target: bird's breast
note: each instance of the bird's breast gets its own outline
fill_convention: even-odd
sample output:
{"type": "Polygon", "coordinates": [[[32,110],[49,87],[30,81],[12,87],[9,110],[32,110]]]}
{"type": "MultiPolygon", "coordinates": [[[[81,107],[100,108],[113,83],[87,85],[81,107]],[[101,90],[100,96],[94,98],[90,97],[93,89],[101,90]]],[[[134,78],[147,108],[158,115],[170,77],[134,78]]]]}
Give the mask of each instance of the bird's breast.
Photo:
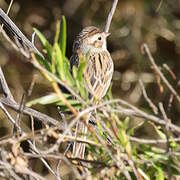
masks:
{"type": "Polygon", "coordinates": [[[87,62],[85,70],[84,75],[86,81],[87,87],[90,93],[97,98],[100,99],[105,96],[106,93],[108,89],[109,88],[113,73],[114,68],[113,67],[113,62],[110,55],[108,51],[102,51],[100,52],[91,52],[89,53],[87,62]]]}

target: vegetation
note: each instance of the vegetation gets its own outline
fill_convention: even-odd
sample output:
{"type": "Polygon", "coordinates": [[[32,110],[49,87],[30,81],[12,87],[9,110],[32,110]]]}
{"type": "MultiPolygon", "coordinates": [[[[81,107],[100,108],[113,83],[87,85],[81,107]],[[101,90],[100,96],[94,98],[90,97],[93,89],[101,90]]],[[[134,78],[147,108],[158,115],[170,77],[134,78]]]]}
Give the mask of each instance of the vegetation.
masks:
{"type": "MultiPolygon", "coordinates": [[[[115,37],[110,40],[111,47],[117,46],[118,40],[117,34],[122,37],[122,49],[111,53],[114,58],[115,69],[114,80],[104,100],[95,104],[89,101],[87,91],[84,84],[83,71],[86,64],[86,58],[81,58],[79,68],[73,67],[71,75],[68,57],[68,32],[69,30],[67,26],[68,22],[64,15],[56,24],[56,30],[52,45],[43,34],[36,27],[34,30],[42,45],[44,59],[40,56],[31,54],[30,61],[33,66],[38,70],[39,81],[44,81],[45,85],[38,91],[36,85],[32,88],[27,87],[36,94],[35,95],[26,93],[26,99],[25,100],[23,94],[17,87],[13,88],[18,92],[21,101],[17,109],[12,104],[8,106],[8,96],[8,90],[3,88],[4,98],[0,99],[1,108],[6,116],[1,117],[13,124],[13,133],[9,133],[5,135],[1,134],[0,145],[1,154],[0,157],[0,176],[7,177],[26,179],[30,176],[36,179],[61,179],[82,178],[87,177],[95,179],[155,179],[159,180],[168,179],[178,179],[180,176],[180,148],[179,139],[180,130],[178,121],[180,99],[178,93],[178,82],[179,72],[177,72],[176,62],[167,61],[169,64],[159,61],[156,65],[156,58],[162,59],[160,55],[166,58],[166,51],[160,52],[153,43],[159,38],[163,38],[162,42],[155,44],[162,50],[162,45],[172,46],[173,43],[177,43],[176,48],[178,49],[178,39],[174,37],[176,33],[174,28],[177,24],[170,28],[166,21],[165,6],[168,10],[167,15],[169,12],[176,23],[180,23],[178,19],[168,8],[172,5],[161,0],[161,3],[156,10],[163,15],[154,24],[159,23],[162,32],[158,32],[156,28],[151,24],[148,29],[145,24],[139,27],[137,18],[132,31],[133,38],[124,34],[128,33],[129,26],[132,25],[127,16],[128,26],[118,24],[118,14],[121,7],[117,6],[117,13],[112,24],[112,29],[115,37]],[[87,124],[88,130],[86,139],[74,137],[75,125],[78,120],[85,122],[88,113],[94,111],[97,122],[97,127],[93,128],[87,124]],[[75,140],[86,144],[86,152],[85,159],[79,159],[72,157],[72,144],[75,140]],[[49,114],[45,118],[41,118],[40,114],[36,116],[31,112],[32,108],[36,108],[39,112],[49,108],[49,114]],[[6,106],[18,111],[16,116],[9,115],[6,106]],[[128,62],[134,59],[134,62],[129,63],[117,62],[117,59],[124,59],[128,62]],[[87,166],[88,173],[82,170],[82,164],[87,166]],[[121,69],[122,77],[119,77],[119,68],[121,69]],[[141,47],[137,46],[141,41],[141,47]],[[141,69],[136,73],[137,68],[141,69]],[[25,170],[20,170],[23,166],[25,170]],[[145,37],[145,41],[141,36],[145,37]],[[80,166],[78,162],[82,163],[80,166]]],[[[150,11],[154,6],[152,3],[144,1],[143,2],[137,1],[134,3],[128,0],[124,7],[128,6],[129,13],[137,12],[142,13],[141,6],[150,11]]],[[[20,77],[10,76],[10,80],[6,78],[8,82],[20,77]]],[[[122,24],[126,18],[121,16],[122,24]]],[[[21,66],[32,66],[27,64],[22,63],[21,66]]],[[[0,74],[2,85],[3,73],[0,74]]],[[[177,49],[175,56],[179,57],[177,49]]],[[[125,3],[119,1],[120,6],[125,3]]],[[[33,86],[34,82],[32,80],[31,87],[33,86]]],[[[125,13],[122,9],[121,14],[125,13]]],[[[16,97],[15,92],[12,96],[16,97]]],[[[6,66],[10,66],[8,62],[6,66]]],[[[143,16],[138,14],[139,17],[143,16]]]]}

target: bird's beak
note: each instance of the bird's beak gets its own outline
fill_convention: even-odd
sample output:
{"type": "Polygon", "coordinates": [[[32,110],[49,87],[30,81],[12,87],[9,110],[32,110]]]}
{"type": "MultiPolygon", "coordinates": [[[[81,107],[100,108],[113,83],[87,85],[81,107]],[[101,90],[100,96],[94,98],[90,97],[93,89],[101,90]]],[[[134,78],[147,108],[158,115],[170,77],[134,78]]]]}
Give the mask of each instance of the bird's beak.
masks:
{"type": "Polygon", "coordinates": [[[104,32],[106,38],[112,33],[104,32]]]}

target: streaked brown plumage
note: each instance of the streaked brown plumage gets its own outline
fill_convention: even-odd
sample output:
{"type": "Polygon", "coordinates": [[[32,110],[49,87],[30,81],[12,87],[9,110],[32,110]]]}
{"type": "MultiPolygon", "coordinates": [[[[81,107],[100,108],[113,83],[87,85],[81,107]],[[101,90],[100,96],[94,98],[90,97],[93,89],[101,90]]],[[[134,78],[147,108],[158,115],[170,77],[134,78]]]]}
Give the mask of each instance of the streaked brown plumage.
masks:
{"type": "MultiPolygon", "coordinates": [[[[95,99],[98,100],[102,99],[105,95],[110,85],[113,73],[113,62],[109,53],[106,46],[106,39],[109,34],[109,33],[102,32],[97,28],[93,26],[90,26],[83,29],[76,38],[73,44],[73,53],[71,59],[70,57],[71,70],[73,66],[79,67],[79,62],[80,56],[84,56],[84,58],[87,54],[87,61],[86,66],[84,72],[84,76],[86,84],[85,85],[90,95],[91,100],[95,99]]],[[[85,145],[84,144],[76,143],[75,142],[73,150],[73,154],[75,157],[84,158],[84,154],[85,148],[81,147],[85,145]]],[[[87,132],[86,131],[84,125],[81,121],[77,125],[78,133],[82,134],[87,132]]]]}
{"type": "Polygon", "coordinates": [[[73,44],[73,54],[71,58],[70,59],[71,69],[74,65],[78,67],[79,63],[79,58],[80,54],[84,56],[88,53],[88,55],[86,67],[84,73],[84,77],[87,83],[87,89],[91,95],[91,97],[95,97],[97,99],[102,99],[105,95],[109,87],[112,78],[113,70],[113,62],[109,53],[106,47],[106,37],[110,34],[102,32],[97,28],[93,26],[91,26],[83,29],[79,34],[75,40],[73,44]]]}
{"type": "Polygon", "coordinates": [[[113,69],[112,61],[110,55],[108,51],[101,51],[103,52],[95,53],[90,53],[86,67],[84,74],[84,77],[86,81],[88,89],[91,95],[97,99],[100,99],[104,97],[108,89],[112,78],[113,69]]]}

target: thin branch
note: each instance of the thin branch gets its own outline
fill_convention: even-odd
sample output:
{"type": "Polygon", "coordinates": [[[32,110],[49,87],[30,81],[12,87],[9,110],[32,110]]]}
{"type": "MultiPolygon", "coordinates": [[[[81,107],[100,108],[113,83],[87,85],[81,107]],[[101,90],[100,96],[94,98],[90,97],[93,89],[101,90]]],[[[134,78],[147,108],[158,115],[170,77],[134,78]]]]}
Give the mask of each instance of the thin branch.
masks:
{"type": "MultiPolygon", "coordinates": [[[[145,112],[141,110],[129,103],[121,99],[113,99],[115,100],[106,101],[98,106],[96,106],[96,110],[97,109],[104,106],[109,104],[120,103],[120,104],[125,106],[131,109],[126,109],[122,108],[122,110],[115,109],[114,111],[117,112],[124,114],[122,115],[132,116],[141,117],[148,120],[161,125],[165,126],[166,124],[166,122],[162,119],[153,115],[149,114],[148,114],[145,112]]],[[[171,130],[171,131],[178,132],[180,133],[180,127],[175,125],[171,123],[170,122],[169,126],[171,130]]],[[[112,113],[113,109],[113,107],[111,110],[107,109],[107,112],[111,111],[112,113]]]]}
{"type": "Polygon", "coordinates": [[[34,67],[40,71],[45,73],[46,74],[56,82],[60,85],[66,88],[72,95],[74,97],[81,103],[86,106],[88,106],[87,102],[82,99],[67,83],[65,83],[58,78],[57,76],[50,72],[38,63],[37,62],[35,57],[33,53],[31,54],[32,58],[30,62],[32,63],[34,67]]]}
{"type": "Polygon", "coordinates": [[[139,83],[141,87],[143,95],[145,99],[146,100],[153,111],[155,115],[156,114],[157,116],[158,112],[158,109],[151,100],[148,96],[143,83],[142,80],[139,80],[139,83]]]}
{"type": "MultiPolygon", "coordinates": [[[[15,49],[16,50],[21,52],[25,57],[29,59],[31,54],[32,59],[34,57],[31,52],[32,51],[38,54],[42,57],[44,56],[36,49],[36,48],[24,35],[19,29],[12,21],[4,12],[0,7],[0,21],[2,21],[13,34],[14,32],[15,39],[17,39],[16,36],[17,37],[22,40],[22,43],[24,44],[21,45],[21,42],[19,45],[23,46],[25,45],[26,46],[29,48],[29,51],[24,50],[24,48],[20,47],[16,44],[9,38],[4,30],[2,30],[2,33],[3,35],[6,39],[15,49]]],[[[75,97],[83,104],[86,105],[88,104],[77,94],[66,84],[61,81],[61,80],[51,73],[44,68],[39,65],[36,63],[31,59],[31,61],[30,61],[37,69],[42,71],[48,74],[53,80],[63,86],[75,97]]],[[[17,40],[17,44],[19,41],[17,40]]],[[[76,112],[73,110],[72,108],[73,112],[76,112]]]]}
{"type": "Polygon", "coordinates": [[[31,157],[40,158],[38,157],[43,157],[47,159],[47,158],[49,159],[62,160],[62,161],[67,158],[68,160],[75,161],[79,161],[88,163],[93,164],[101,165],[106,167],[110,167],[105,163],[100,161],[90,160],[78,158],[69,157],[63,154],[58,153],[57,155],[53,154],[45,154],[37,155],[29,153],[24,153],[26,156],[31,157]]]}
{"type": "Polygon", "coordinates": [[[4,168],[5,169],[9,172],[10,176],[12,176],[12,178],[14,178],[16,180],[23,180],[20,176],[15,173],[14,170],[13,166],[11,166],[11,164],[7,162],[5,162],[0,160],[0,166],[1,164],[4,168]]]}
{"type": "Polygon", "coordinates": [[[164,83],[176,98],[180,104],[180,97],[173,87],[172,86],[168,81],[159,68],[156,64],[154,59],[149,49],[148,45],[144,43],[143,45],[144,51],[148,56],[149,59],[154,68],[154,69],[159,75],[164,83]]]}
{"type": "Polygon", "coordinates": [[[169,132],[170,128],[169,130],[170,119],[168,119],[168,118],[165,111],[162,103],[159,103],[159,107],[162,114],[166,122],[166,127],[165,125],[166,131],[165,131],[167,143],[165,144],[167,144],[166,153],[168,157],[168,162],[167,167],[168,165],[167,169],[168,167],[168,179],[171,180],[172,175],[171,174],[171,160],[170,151],[171,153],[169,138],[169,132]]]}
{"type": "Polygon", "coordinates": [[[29,88],[27,94],[28,97],[31,96],[32,92],[36,82],[37,76],[36,74],[33,74],[32,80],[29,88]]]}
{"type": "MultiPolygon", "coordinates": [[[[64,96],[64,95],[60,89],[57,82],[52,80],[52,78],[48,76],[46,72],[43,68],[42,70],[40,70],[43,75],[48,78],[48,79],[52,85],[53,88],[60,100],[62,100],[62,101],[69,109],[76,117],[78,114],[78,112],[76,110],[69,102],[64,96]]],[[[34,63],[32,64],[36,64],[38,67],[41,66],[36,58],[34,54],[32,54],[32,58],[34,63]]]]}
{"type": "Polygon", "coordinates": [[[20,130],[16,123],[16,122],[9,113],[1,102],[0,103],[0,107],[2,110],[6,115],[11,122],[14,126],[16,128],[19,130],[20,130]]]}
{"type": "MultiPolygon", "coordinates": [[[[26,155],[28,157],[40,158],[51,159],[61,160],[65,162],[68,166],[69,167],[70,167],[78,179],[82,177],[81,176],[79,173],[72,164],[69,160],[76,160],[75,158],[71,158],[67,157],[63,154],[58,153],[57,155],[51,154],[36,154],[28,153],[24,153],[24,155],[26,155]]],[[[83,162],[83,159],[82,160],[83,162]]]]}
{"type": "MultiPolygon", "coordinates": [[[[168,142],[167,141],[167,139],[146,139],[134,137],[130,136],[132,137],[128,137],[130,138],[130,141],[142,144],[157,144],[155,145],[159,144],[163,144],[168,142]]],[[[172,139],[168,139],[169,142],[180,142],[180,138],[170,138],[172,139]]]]}
{"type": "MultiPolygon", "coordinates": [[[[11,1],[8,7],[6,14],[8,15],[13,3],[13,0],[11,0],[11,1]]],[[[3,28],[3,23],[1,26],[1,32],[3,28]]]]}
{"type": "Polygon", "coordinates": [[[15,170],[19,173],[26,175],[30,175],[28,176],[32,177],[37,180],[45,180],[47,179],[41,176],[37,173],[25,167],[20,166],[16,166],[15,170]]]}
{"type": "Polygon", "coordinates": [[[25,97],[26,99],[25,94],[23,94],[20,102],[19,110],[16,117],[16,124],[20,125],[20,123],[23,112],[25,101],[25,97]]]}
{"type": "MultiPolygon", "coordinates": [[[[21,110],[20,109],[20,105],[17,103],[15,101],[10,91],[6,81],[3,73],[1,67],[0,68],[0,85],[2,89],[4,95],[5,96],[0,98],[0,102],[17,111],[21,110]]],[[[25,108],[22,111],[23,113],[31,116],[31,115],[35,118],[41,121],[46,123],[50,123],[57,126],[57,125],[61,128],[64,126],[59,122],[56,120],[48,116],[33,109],[27,107],[23,107],[25,108]]]]}
{"type": "Polygon", "coordinates": [[[13,37],[14,38],[16,42],[18,47],[21,49],[22,49],[27,53],[26,51],[28,51],[29,56],[32,50],[36,53],[43,58],[44,58],[43,56],[36,48],[27,38],[14,23],[2,9],[0,7],[0,22],[4,24],[4,25],[8,30],[9,31],[12,33],[13,37]]]}
{"type": "Polygon", "coordinates": [[[0,86],[2,90],[4,95],[7,99],[11,99],[12,102],[16,102],[15,101],[10,91],[6,81],[4,75],[2,71],[1,66],[0,67],[0,86]]]}
{"type": "MultiPolygon", "coordinates": [[[[32,116],[37,119],[43,122],[43,123],[47,123],[52,124],[58,126],[59,126],[60,129],[64,129],[63,126],[63,124],[59,122],[55,119],[49,116],[44,114],[44,113],[39,112],[31,108],[25,107],[24,106],[23,113],[24,114],[31,116],[32,116]]],[[[2,97],[1,99],[0,97],[0,102],[9,107],[18,112],[20,107],[20,105],[18,103],[14,102],[10,99],[2,97]]]]}
{"type": "MultiPolygon", "coordinates": [[[[60,175],[60,167],[62,160],[61,162],[61,158],[58,162],[56,169],[56,172],[58,180],[61,180],[60,175]]],[[[69,150],[71,146],[71,143],[69,143],[66,148],[63,154],[65,157],[66,155],[69,150]]]]}
{"type": "Polygon", "coordinates": [[[172,70],[167,64],[163,64],[163,67],[169,72],[173,79],[174,80],[178,79],[177,78],[173,71],[172,70]]]}
{"type": "Polygon", "coordinates": [[[156,10],[156,12],[160,12],[159,11],[162,5],[164,0],[160,0],[160,2],[156,10]]]}
{"type": "MultiPolygon", "coordinates": [[[[70,123],[63,133],[61,137],[59,137],[56,143],[52,147],[45,151],[40,151],[42,155],[43,154],[48,154],[53,152],[56,151],[60,144],[64,138],[65,136],[75,124],[77,121],[87,114],[88,114],[94,110],[98,109],[99,108],[104,106],[109,103],[110,103],[114,102],[112,101],[104,103],[103,103],[99,105],[95,105],[87,108],[80,112],[78,114],[70,123]]],[[[126,179],[130,180],[131,178],[128,171],[127,171],[123,162],[121,159],[117,159],[112,153],[109,148],[106,144],[104,140],[97,134],[96,135],[96,136],[102,145],[105,149],[106,151],[110,156],[114,162],[120,169],[126,178],[126,179]]],[[[89,125],[87,124],[86,124],[87,126],[89,125]]],[[[89,130],[91,130],[90,127],[89,130]]]]}
{"type": "Polygon", "coordinates": [[[172,94],[170,94],[169,100],[168,104],[167,111],[170,112],[174,98],[174,95],[172,94]]]}
{"type": "Polygon", "coordinates": [[[114,0],[113,2],[109,13],[105,24],[104,32],[108,32],[109,30],[112,19],[113,16],[116,9],[116,8],[118,1],[118,0],[114,0]]]}
{"type": "MultiPolygon", "coordinates": [[[[9,120],[13,123],[16,128],[17,129],[18,129],[20,133],[24,134],[25,133],[21,128],[15,121],[8,112],[2,105],[2,103],[0,103],[1,107],[7,116],[9,120]]],[[[40,154],[40,153],[35,146],[30,140],[27,140],[27,141],[35,153],[40,154]]],[[[41,159],[44,164],[50,171],[51,172],[56,176],[56,175],[49,165],[48,164],[42,157],[41,159]]]]}
{"type": "Polygon", "coordinates": [[[138,171],[135,165],[135,164],[131,158],[126,154],[125,154],[123,158],[127,161],[131,168],[134,173],[134,175],[135,175],[137,180],[143,180],[143,179],[141,175],[138,171]]]}
{"type": "MultiPolygon", "coordinates": [[[[41,155],[39,154],[41,154],[34,144],[29,140],[26,141],[29,143],[29,144],[32,150],[32,153],[37,154],[41,155]]],[[[40,159],[50,172],[56,177],[56,174],[50,166],[46,161],[44,158],[40,158],[40,159]]]]}
{"type": "Polygon", "coordinates": [[[5,39],[6,39],[9,44],[18,52],[19,52],[28,59],[29,59],[30,56],[28,52],[24,51],[23,49],[18,47],[16,44],[16,43],[13,42],[9,37],[6,32],[2,29],[1,30],[2,34],[4,38],[5,39]]]}
{"type": "Polygon", "coordinates": [[[9,3],[8,9],[6,13],[8,15],[13,3],[13,0],[11,0],[10,5],[9,3]]]}

